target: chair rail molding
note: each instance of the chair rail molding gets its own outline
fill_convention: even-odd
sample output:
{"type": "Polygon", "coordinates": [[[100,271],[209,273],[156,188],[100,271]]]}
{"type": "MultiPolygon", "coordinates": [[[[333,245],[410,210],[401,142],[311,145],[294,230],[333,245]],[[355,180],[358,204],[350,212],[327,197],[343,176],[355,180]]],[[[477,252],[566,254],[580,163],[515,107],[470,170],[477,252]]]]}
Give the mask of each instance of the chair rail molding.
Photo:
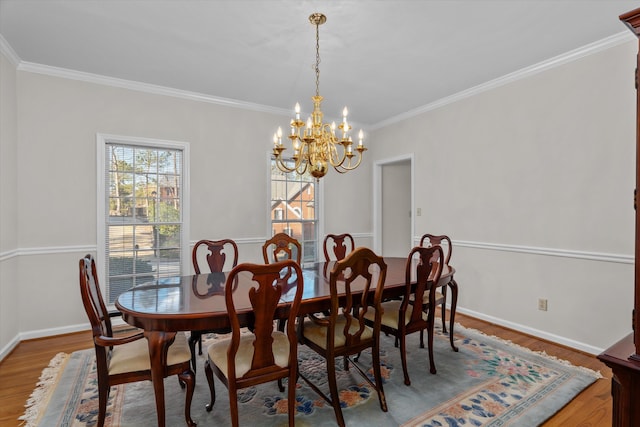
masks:
{"type": "MultiPolygon", "coordinates": [[[[631,254],[623,254],[607,253],[529,246],[458,240],[451,240],[455,246],[487,250],[501,251],[560,257],[574,258],[595,261],[633,264],[635,257],[631,254]]],[[[19,256],[48,255],[67,253],[83,253],[94,252],[98,249],[96,245],[72,245],[64,246],[21,248],[0,252],[0,262],[6,261],[19,256]]],[[[268,237],[246,237],[242,238],[232,238],[237,244],[242,245],[262,244],[268,237]]],[[[351,233],[354,239],[370,239],[374,236],[372,232],[363,232],[359,233],[351,233]]],[[[418,245],[421,236],[414,236],[414,245],[418,245]]],[[[196,240],[190,241],[190,246],[194,245],[196,240]]]]}
{"type": "MultiPolygon", "coordinates": [[[[629,264],[634,264],[634,254],[622,254],[595,252],[565,249],[551,248],[517,245],[459,240],[452,240],[453,245],[457,247],[463,247],[486,250],[500,251],[560,257],[606,262],[629,264]]],[[[419,244],[420,236],[414,236],[414,240],[415,244],[419,244]]]]}

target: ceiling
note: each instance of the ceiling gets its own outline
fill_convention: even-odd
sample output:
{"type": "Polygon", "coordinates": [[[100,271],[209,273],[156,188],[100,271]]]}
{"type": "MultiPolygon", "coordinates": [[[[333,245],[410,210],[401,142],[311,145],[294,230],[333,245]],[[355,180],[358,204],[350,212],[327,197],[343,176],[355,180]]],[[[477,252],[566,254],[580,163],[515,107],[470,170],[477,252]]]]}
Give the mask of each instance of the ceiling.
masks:
{"type": "Polygon", "coordinates": [[[632,35],[619,20],[617,16],[640,6],[638,1],[592,0],[504,0],[498,1],[464,0],[346,0],[342,1],[278,0],[0,0],[0,34],[26,70],[35,64],[61,68],[185,91],[204,97],[232,101],[241,106],[266,108],[278,112],[291,111],[297,101],[305,114],[312,110],[311,96],[315,94],[315,28],[307,19],[312,12],[323,12],[328,21],[320,27],[320,93],[325,99],[321,107],[327,118],[339,118],[343,107],[348,105],[350,121],[370,128],[429,104],[612,36],[632,35]]]}

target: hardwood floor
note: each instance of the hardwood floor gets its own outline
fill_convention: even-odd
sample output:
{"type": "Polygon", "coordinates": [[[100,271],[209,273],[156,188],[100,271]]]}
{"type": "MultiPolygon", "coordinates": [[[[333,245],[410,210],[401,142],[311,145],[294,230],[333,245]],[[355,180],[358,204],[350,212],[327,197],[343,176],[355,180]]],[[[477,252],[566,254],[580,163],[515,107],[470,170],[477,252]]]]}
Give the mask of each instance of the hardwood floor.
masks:
{"type": "MultiPolygon", "coordinates": [[[[569,361],[574,364],[600,371],[604,378],[597,381],[579,395],[564,408],[544,424],[543,427],[580,427],[611,426],[612,418],[612,402],[610,390],[612,372],[594,356],[586,354],[561,346],[537,339],[508,329],[466,316],[458,314],[456,320],[464,326],[480,330],[489,335],[494,335],[536,351],[544,351],[548,354],[569,361]]],[[[70,353],[74,351],[93,347],[90,331],[21,342],[0,364],[0,425],[10,427],[22,425],[18,418],[24,411],[24,404],[35,387],[42,370],[57,353],[62,352],[70,353]]]]}

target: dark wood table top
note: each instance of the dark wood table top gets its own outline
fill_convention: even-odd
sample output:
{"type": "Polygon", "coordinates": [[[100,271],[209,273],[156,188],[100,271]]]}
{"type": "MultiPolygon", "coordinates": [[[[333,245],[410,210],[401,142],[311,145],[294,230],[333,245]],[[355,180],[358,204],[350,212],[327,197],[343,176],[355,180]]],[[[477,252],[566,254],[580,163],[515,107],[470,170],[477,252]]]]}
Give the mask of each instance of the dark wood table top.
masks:
{"type": "MultiPolygon", "coordinates": [[[[131,325],[147,330],[180,331],[216,329],[229,326],[224,295],[224,290],[227,272],[162,278],[148,284],[138,286],[123,293],[117,298],[116,307],[123,315],[124,320],[131,325]]],[[[319,262],[303,269],[303,279],[304,292],[300,310],[301,314],[321,311],[328,308],[330,293],[328,277],[334,262],[319,262]]],[[[405,281],[405,268],[406,258],[386,257],[387,273],[385,284],[385,297],[393,297],[402,295],[405,281]]],[[[238,276],[236,307],[241,315],[250,315],[250,306],[246,287],[252,285],[246,274],[238,276]]],[[[296,291],[292,289],[283,295],[282,316],[286,314],[288,298],[296,291]]],[[[454,271],[452,267],[445,267],[442,275],[441,284],[445,284],[454,271]]],[[[292,288],[296,280],[291,280],[292,288]]]]}

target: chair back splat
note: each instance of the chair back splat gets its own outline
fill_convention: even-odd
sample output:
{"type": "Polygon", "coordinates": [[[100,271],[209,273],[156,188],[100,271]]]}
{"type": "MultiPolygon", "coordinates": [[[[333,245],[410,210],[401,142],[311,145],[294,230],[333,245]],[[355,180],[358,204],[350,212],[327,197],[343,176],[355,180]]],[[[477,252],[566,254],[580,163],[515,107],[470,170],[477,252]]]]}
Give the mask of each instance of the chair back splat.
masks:
{"type": "Polygon", "coordinates": [[[452,253],[452,243],[450,238],[446,235],[442,235],[424,234],[421,238],[420,242],[420,246],[429,247],[437,245],[440,245],[442,248],[444,256],[444,264],[449,265],[452,253]]]}
{"type": "Polygon", "coordinates": [[[194,246],[192,252],[192,261],[195,273],[198,274],[205,272],[203,266],[202,255],[205,255],[206,264],[211,273],[216,272],[229,271],[238,264],[238,248],[236,242],[230,239],[214,240],[208,240],[204,239],[197,242],[194,246]],[[231,256],[231,263],[227,263],[227,255],[231,256]],[[205,247],[208,253],[204,252],[205,247]]]}
{"type": "Polygon", "coordinates": [[[291,259],[300,264],[302,255],[302,247],[299,241],[285,233],[277,233],[271,238],[264,242],[262,249],[264,262],[267,264],[280,261],[287,259],[291,259]]]}
{"type": "Polygon", "coordinates": [[[347,254],[353,251],[355,247],[354,239],[351,234],[345,233],[343,234],[327,234],[323,242],[323,249],[326,263],[332,260],[341,260],[345,258],[347,254]]]}

